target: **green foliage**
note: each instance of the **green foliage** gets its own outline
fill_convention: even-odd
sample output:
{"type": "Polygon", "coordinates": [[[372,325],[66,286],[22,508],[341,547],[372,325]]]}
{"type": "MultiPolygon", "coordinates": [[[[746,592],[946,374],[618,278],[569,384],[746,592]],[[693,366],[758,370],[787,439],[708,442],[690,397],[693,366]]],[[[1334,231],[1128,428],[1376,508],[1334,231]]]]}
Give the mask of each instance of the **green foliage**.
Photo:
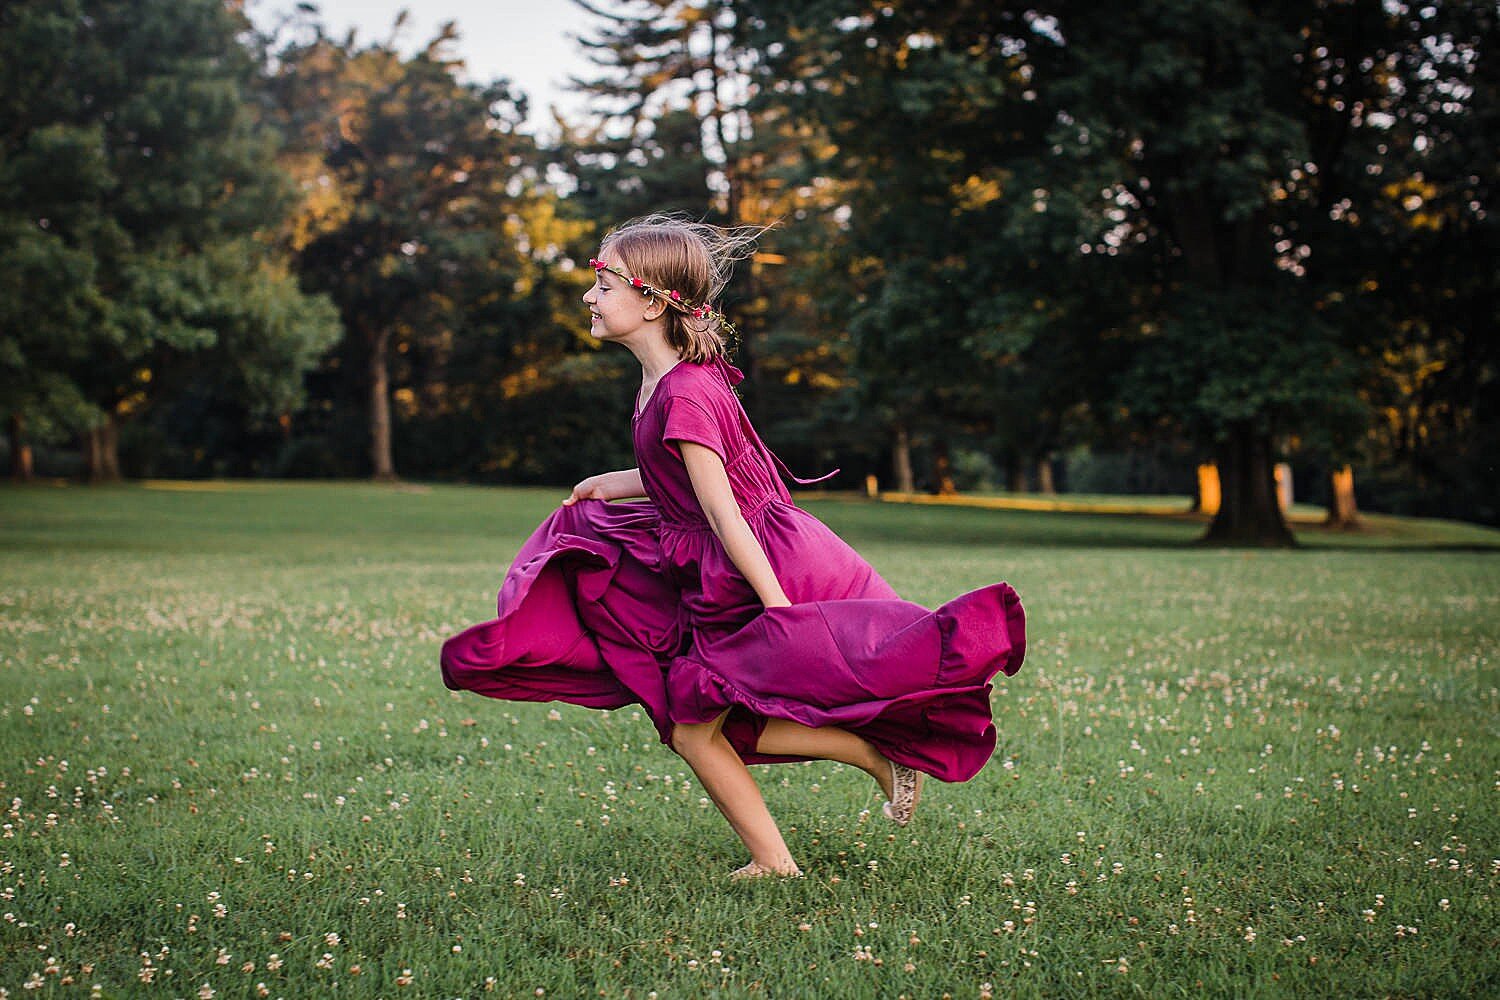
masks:
{"type": "Polygon", "coordinates": [[[57,437],[70,428],[85,425],[95,411],[71,373],[88,361],[87,341],[77,333],[88,328],[98,307],[90,285],[96,260],[84,250],[68,247],[62,240],[34,226],[8,217],[0,220],[0,395],[13,407],[20,408],[35,421],[34,432],[43,440],[57,437]]]}
{"type": "Polygon", "coordinates": [[[213,359],[237,369],[220,383],[247,412],[296,403],[302,370],[334,339],[333,321],[323,304],[304,298],[255,234],[288,205],[286,180],[271,161],[275,137],[256,121],[244,94],[253,66],[235,39],[243,23],[218,0],[119,2],[92,0],[38,3],[21,0],[0,12],[0,64],[5,98],[0,105],[0,232],[0,380],[8,404],[45,433],[131,417],[164,400],[162,387],[187,379],[186,369],[213,359]]]}
{"type": "MultiPolygon", "coordinates": [[[[1367,428],[1375,365],[1391,345],[1413,340],[1391,313],[1364,324],[1370,276],[1390,271],[1390,244],[1359,227],[1386,216],[1382,234],[1415,248],[1424,228],[1476,233],[1490,226],[1475,162],[1434,152],[1447,135],[1471,154],[1494,140],[1486,87],[1495,16],[1484,4],[1398,9],[1372,4],[1248,4],[1235,0],[1172,0],[1106,19],[1088,5],[792,3],[750,3],[767,59],[761,100],[816,126],[828,141],[808,169],[836,188],[844,221],[837,270],[851,277],[835,313],[849,318],[858,378],[872,400],[891,400],[898,424],[926,414],[940,427],[994,425],[996,446],[1043,452],[1120,427],[1144,435],[1164,428],[1234,454],[1245,484],[1270,476],[1266,433],[1338,456],[1367,428]],[[1443,205],[1443,226],[1379,210],[1418,193],[1443,205]]],[[[1266,490],[1226,495],[1226,518],[1263,539],[1286,537],[1266,490]]],[[[1469,280],[1477,307],[1435,339],[1465,344],[1493,321],[1493,267],[1469,280]]],[[[1485,413],[1490,405],[1462,389],[1465,413],[1485,413]]],[[[1393,280],[1398,297],[1414,282],[1393,280]]]]}
{"type": "Polygon", "coordinates": [[[1370,536],[1316,535],[1302,552],[1222,553],[1192,546],[1196,526],[1178,519],[977,511],[822,501],[814,509],[867,554],[900,592],[930,604],[1004,575],[1026,599],[1032,639],[1026,666],[993,693],[1000,751],[965,785],[928,784],[913,825],[900,831],[881,821],[873,782],[842,765],[773,766],[754,770],[808,877],[789,883],[729,885],[741,848],[687,769],[637,712],[495,702],[442,689],[435,660],[443,636],[490,613],[502,568],[561,491],[179,482],[151,489],[0,489],[0,826],[0,913],[0,989],[85,995],[97,983],[105,996],[253,996],[262,981],[272,995],[473,996],[589,995],[943,996],[1155,996],[1483,996],[1500,975],[1493,938],[1497,663],[1496,533],[1466,525],[1378,519],[1370,536]]]}
{"type": "Polygon", "coordinates": [[[705,216],[713,201],[707,182],[712,168],[703,151],[701,120],[689,110],[668,110],[653,120],[649,135],[608,137],[608,119],[591,134],[566,136],[557,154],[576,181],[578,190],[569,197],[570,207],[580,218],[590,220],[601,233],[608,227],[631,218],[655,212],[674,212],[696,217],[705,216]]]}
{"type": "Polygon", "coordinates": [[[105,419],[138,425],[121,431],[140,471],[395,474],[484,480],[556,481],[627,460],[619,358],[596,354],[580,323],[585,260],[605,226],[655,209],[773,229],[721,304],[741,330],[746,405],[769,440],[799,468],[842,467],[890,483],[893,444],[917,456],[918,481],[936,486],[947,456],[980,454],[1009,487],[1075,449],[1225,462],[1231,533],[1280,542],[1288,537],[1264,487],[1271,461],[1287,457],[1310,470],[1353,461],[1376,506],[1497,518],[1487,485],[1500,425],[1496,249],[1497,18],[1493,4],[1247,3],[1242,0],[1169,0],[1106,18],[1091,4],[741,0],[587,1],[590,119],[563,124],[547,149],[521,131],[525,97],[505,82],[465,83],[450,53],[451,24],[416,55],[327,35],[309,6],[264,38],[217,0],[19,0],[0,9],[0,393],[25,434],[46,443],[105,419]]]}
{"type": "Polygon", "coordinates": [[[1389,509],[1415,513],[1458,515],[1500,524],[1500,510],[1488,486],[1500,454],[1500,342],[1492,333],[1500,323],[1500,273],[1492,264],[1500,253],[1500,220],[1492,208],[1500,181],[1500,163],[1492,153],[1500,127],[1500,61],[1493,56],[1492,41],[1500,32],[1500,14],[1490,4],[1438,4],[1420,11],[1423,27],[1433,40],[1425,49],[1440,71],[1403,75],[1403,84],[1413,90],[1409,104],[1392,107],[1386,152],[1402,169],[1381,169],[1367,198],[1349,204],[1363,236],[1362,253],[1343,262],[1357,291],[1340,299],[1334,307],[1347,326],[1380,330],[1381,341],[1364,349],[1371,354],[1365,394],[1377,414],[1369,433],[1344,450],[1364,460],[1379,481],[1372,497],[1389,509]]]}
{"type": "MultiPolygon", "coordinates": [[[[525,231],[525,220],[535,215],[539,168],[531,139],[519,132],[525,101],[502,80],[486,85],[463,83],[445,49],[456,31],[450,23],[421,53],[407,59],[385,44],[360,47],[353,37],[336,43],[313,24],[310,36],[266,40],[274,59],[264,86],[282,130],[291,139],[283,157],[314,194],[305,199],[291,235],[302,282],[332,297],[348,335],[315,381],[322,402],[363,413],[374,474],[394,476],[390,407],[396,398],[396,419],[447,415],[470,393],[475,373],[461,362],[467,352],[496,354],[485,375],[516,368],[556,333],[546,316],[539,328],[527,329],[550,304],[535,292],[552,268],[553,233],[525,231]]],[[[310,430],[327,433],[331,422],[314,409],[310,430]]]]}
{"type": "Polygon", "coordinates": [[[867,8],[858,4],[761,4],[761,42],[769,53],[761,102],[815,123],[826,142],[809,145],[806,182],[830,191],[824,211],[836,219],[831,260],[813,259],[810,280],[824,289],[820,302],[836,324],[847,324],[853,341],[852,368],[864,414],[942,445],[945,438],[966,438],[1007,457],[1007,464],[1036,459],[1056,449],[1092,385],[1089,374],[1103,365],[1078,367],[1104,310],[1078,296],[1079,275],[1061,272],[1050,259],[1077,249],[1071,233],[1056,247],[1057,212],[1039,227],[1032,207],[1047,167],[1040,163],[1040,126],[1017,59],[993,37],[1005,20],[992,8],[974,5],[867,8]]]}
{"type": "Polygon", "coordinates": [[[1257,294],[1182,296],[1160,328],[1143,335],[1136,364],[1122,384],[1122,395],[1142,416],[1171,418],[1200,440],[1213,440],[1231,426],[1248,425],[1265,434],[1278,434],[1290,428],[1362,427],[1368,414],[1350,388],[1357,383],[1357,363],[1338,350],[1334,331],[1312,310],[1257,294]]]}
{"type": "Polygon", "coordinates": [[[592,79],[574,79],[575,86],[593,97],[597,111],[595,121],[565,137],[559,152],[578,182],[577,199],[582,215],[603,227],[646,213],[680,211],[692,216],[739,222],[740,156],[748,123],[738,102],[730,97],[738,64],[754,56],[743,47],[734,5],[714,0],[651,0],[639,5],[611,5],[572,0],[596,18],[593,31],[578,41],[598,72],[592,79]]]}

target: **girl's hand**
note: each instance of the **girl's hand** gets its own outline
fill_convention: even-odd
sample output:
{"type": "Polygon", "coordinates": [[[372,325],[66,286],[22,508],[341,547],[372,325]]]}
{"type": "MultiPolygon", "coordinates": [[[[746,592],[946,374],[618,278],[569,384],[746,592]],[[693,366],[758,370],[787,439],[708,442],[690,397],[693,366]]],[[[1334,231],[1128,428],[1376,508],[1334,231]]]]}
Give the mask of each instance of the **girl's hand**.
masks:
{"type": "Polygon", "coordinates": [[[575,485],[570,496],[563,501],[563,506],[570,506],[580,500],[589,499],[606,500],[610,499],[605,490],[602,476],[595,476],[586,478],[575,485]]]}
{"type": "Polygon", "coordinates": [[[577,484],[568,498],[563,501],[563,506],[570,506],[581,500],[590,499],[608,501],[644,496],[645,492],[638,468],[614,471],[588,477],[577,484]]]}

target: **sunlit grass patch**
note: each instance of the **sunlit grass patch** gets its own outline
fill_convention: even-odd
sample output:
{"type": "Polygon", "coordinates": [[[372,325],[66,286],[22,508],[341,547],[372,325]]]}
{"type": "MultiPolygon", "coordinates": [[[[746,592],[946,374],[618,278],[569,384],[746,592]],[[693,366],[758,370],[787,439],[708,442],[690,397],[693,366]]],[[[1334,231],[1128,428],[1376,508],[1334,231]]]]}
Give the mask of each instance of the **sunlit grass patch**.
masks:
{"type": "Polygon", "coordinates": [[[308,996],[647,995],[891,996],[1278,995],[1481,995],[1495,988],[1500,780],[1500,566],[1483,529],[1398,520],[1361,539],[1327,535],[1294,552],[1209,551],[1191,544],[1202,526],[1162,518],[901,507],[827,498],[811,503],[907,596],[931,604],[993,579],[1009,579],[1027,602],[1032,643],[1026,668],[996,685],[997,758],[970,784],[930,786],[911,828],[890,827],[866,778],[834,764],[791,765],[756,772],[809,877],[795,882],[729,886],[741,850],[681,760],[661,745],[640,712],[492,702],[443,690],[435,666],[441,637],[489,614],[504,565],[561,491],[264,484],[211,490],[0,490],[0,986],[12,995],[308,996]]]}

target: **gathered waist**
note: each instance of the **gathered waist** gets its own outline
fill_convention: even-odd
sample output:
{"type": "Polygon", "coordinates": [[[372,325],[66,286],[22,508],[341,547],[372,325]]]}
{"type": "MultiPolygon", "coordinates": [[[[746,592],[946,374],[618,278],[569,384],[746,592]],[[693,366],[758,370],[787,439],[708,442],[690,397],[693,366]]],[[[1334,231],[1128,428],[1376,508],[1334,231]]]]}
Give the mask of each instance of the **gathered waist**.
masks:
{"type": "MultiPolygon", "coordinates": [[[[686,533],[711,531],[711,527],[707,519],[679,520],[659,510],[658,519],[660,529],[686,533]]],[[[756,500],[749,505],[740,507],[741,514],[747,521],[760,514],[775,503],[791,505],[786,501],[772,493],[756,500]]]]}

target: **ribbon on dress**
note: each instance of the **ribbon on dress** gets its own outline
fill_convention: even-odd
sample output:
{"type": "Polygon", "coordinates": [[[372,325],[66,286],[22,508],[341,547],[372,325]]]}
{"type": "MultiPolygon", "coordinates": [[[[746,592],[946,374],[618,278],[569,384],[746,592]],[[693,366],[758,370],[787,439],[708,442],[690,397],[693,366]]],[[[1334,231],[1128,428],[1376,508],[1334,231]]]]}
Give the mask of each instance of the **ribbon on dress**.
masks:
{"type": "Polygon", "coordinates": [[[732,389],[745,379],[743,371],[728,362],[724,355],[716,355],[713,362],[716,369],[732,389]]]}
{"type": "MultiPolygon", "coordinates": [[[[803,478],[793,474],[786,465],[759,437],[752,425],[751,430],[760,446],[771,458],[782,474],[799,485],[805,486],[820,483],[830,479],[840,472],[842,468],[836,468],[830,472],[815,478],[803,478]]],[[[740,369],[729,363],[723,355],[718,355],[713,359],[713,364],[728,386],[732,389],[744,380],[744,374],[740,369]]]]}
{"type": "Polygon", "coordinates": [[[837,468],[821,476],[814,478],[801,478],[792,473],[781,459],[767,447],[766,450],[782,473],[786,476],[800,485],[812,485],[826,481],[839,473],[842,468],[837,468]]]}

